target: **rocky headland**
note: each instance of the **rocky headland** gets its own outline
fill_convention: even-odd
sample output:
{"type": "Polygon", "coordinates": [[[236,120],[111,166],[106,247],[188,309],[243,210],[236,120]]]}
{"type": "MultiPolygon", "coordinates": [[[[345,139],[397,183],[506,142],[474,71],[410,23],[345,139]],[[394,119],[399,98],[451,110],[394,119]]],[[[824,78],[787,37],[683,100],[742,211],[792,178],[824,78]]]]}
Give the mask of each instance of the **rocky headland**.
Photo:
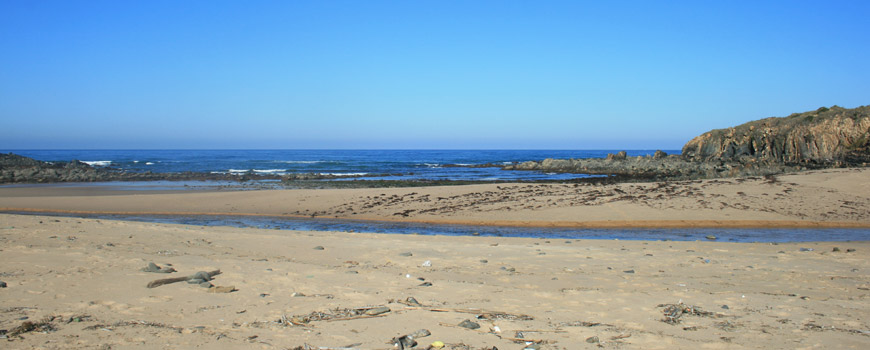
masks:
{"type": "Polygon", "coordinates": [[[801,170],[840,167],[865,167],[870,160],[870,105],[849,109],[834,106],[830,108],[823,107],[811,112],[796,113],[786,117],[773,117],[750,122],[734,127],[709,131],[692,139],[683,147],[681,155],[668,155],[659,150],[653,156],[628,157],[625,152],[610,154],[604,159],[549,159],[502,166],[504,170],[522,170],[607,175],[630,179],[658,180],[667,179],[694,179],[769,175],[801,170]]]}

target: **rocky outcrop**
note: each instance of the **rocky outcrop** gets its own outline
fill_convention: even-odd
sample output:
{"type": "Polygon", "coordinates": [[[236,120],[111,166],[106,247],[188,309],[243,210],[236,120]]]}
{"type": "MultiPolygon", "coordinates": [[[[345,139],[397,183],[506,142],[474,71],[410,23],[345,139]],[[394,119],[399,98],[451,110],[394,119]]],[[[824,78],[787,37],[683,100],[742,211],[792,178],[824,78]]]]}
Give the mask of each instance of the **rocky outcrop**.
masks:
{"type": "Polygon", "coordinates": [[[627,157],[623,159],[616,157],[580,159],[546,159],[542,161],[532,161],[503,166],[503,170],[522,170],[616,176],[623,179],[656,180],[672,180],[750,176],[760,176],[798,170],[800,167],[768,162],[746,162],[748,163],[706,161],[702,162],[686,160],[676,155],[667,155],[658,152],[653,156],[627,157]]]}
{"type": "Polygon", "coordinates": [[[742,163],[753,161],[759,161],[816,167],[862,165],[870,160],[870,106],[864,106],[853,109],[846,109],[835,106],[830,108],[823,107],[815,111],[794,114],[781,118],[775,117],[749,122],[732,128],[713,130],[694,138],[682,148],[683,159],[694,161],[734,161],[742,163]]]}

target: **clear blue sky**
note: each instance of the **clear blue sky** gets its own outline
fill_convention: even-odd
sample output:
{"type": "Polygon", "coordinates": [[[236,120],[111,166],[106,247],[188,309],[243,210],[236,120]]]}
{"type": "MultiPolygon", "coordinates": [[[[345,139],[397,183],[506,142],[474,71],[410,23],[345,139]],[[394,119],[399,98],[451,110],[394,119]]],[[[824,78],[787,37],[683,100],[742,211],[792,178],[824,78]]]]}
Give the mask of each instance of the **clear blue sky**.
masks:
{"type": "Polygon", "coordinates": [[[677,149],[696,134],[770,116],[783,116],[834,104],[850,108],[870,103],[870,1],[360,1],[43,1],[1,0],[0,5],[0,149],[55,148],[264,148],[677,149]]]}

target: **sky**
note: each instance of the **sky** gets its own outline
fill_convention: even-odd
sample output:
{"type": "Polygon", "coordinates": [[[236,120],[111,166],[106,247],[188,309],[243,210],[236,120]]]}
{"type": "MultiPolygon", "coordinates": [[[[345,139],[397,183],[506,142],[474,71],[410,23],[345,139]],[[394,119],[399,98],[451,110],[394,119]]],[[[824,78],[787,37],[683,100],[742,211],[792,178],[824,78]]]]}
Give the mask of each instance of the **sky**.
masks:
{"type": "Polygon", "coordinates": [[[0,149],[678,149],[691,138],[709,130],[834,105],[852,108],[870,103],[870,1],[276,1],[46,1],[0,0],[0,149]]]}

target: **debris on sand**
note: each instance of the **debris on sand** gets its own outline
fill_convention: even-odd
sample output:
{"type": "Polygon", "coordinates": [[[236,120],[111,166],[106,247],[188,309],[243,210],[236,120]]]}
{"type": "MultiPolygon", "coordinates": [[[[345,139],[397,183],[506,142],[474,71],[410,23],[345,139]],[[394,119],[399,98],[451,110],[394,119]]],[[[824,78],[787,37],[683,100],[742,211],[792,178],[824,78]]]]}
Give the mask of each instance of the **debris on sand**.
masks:
{"type": "Polygon", "coordinates": [[[316,321],[330,321],[349,320],[367,318],[380,317],[384,316],[391,311],[388,307],[380,306],[372,306],[374,307],[351,308],[337,308],[323,312],[316,311],[306,315],[299,315],[288,318],[285,323],[295,325],[304,325],[316,321]]]}
{"type": "Polygon", "coordinates": [[[173,268],[168,266],[166,267],[161,267],[153,262],[149,262],[147,267],[140,269],[145,272],[160,273],[170,273],[175,272],[177,271],[173,268]]]}
{"type": "Polygon", "coordinates": [[[208,272],[202,271],[196,273],[196,274],[184,277],[180,277],[163,279],[156,280],[148,283],[147,288],[153,288],[168,284],[185,281],[196,280],[201,280],[197,283],[209,282],[214,276],[221,274],[221,270],[216,270],[208,272]]]}
{"type": "Polygon", "coordinates": [[[706,317],[718,317],[716,313],[705,311],[695,306],[687,305],[681,302],[677,304],[659,304],[657,307],[663,308],[664,318],[660,321],[674,325],[680,323],[680,318],[684,315],[692,315],[706,317]]]}

